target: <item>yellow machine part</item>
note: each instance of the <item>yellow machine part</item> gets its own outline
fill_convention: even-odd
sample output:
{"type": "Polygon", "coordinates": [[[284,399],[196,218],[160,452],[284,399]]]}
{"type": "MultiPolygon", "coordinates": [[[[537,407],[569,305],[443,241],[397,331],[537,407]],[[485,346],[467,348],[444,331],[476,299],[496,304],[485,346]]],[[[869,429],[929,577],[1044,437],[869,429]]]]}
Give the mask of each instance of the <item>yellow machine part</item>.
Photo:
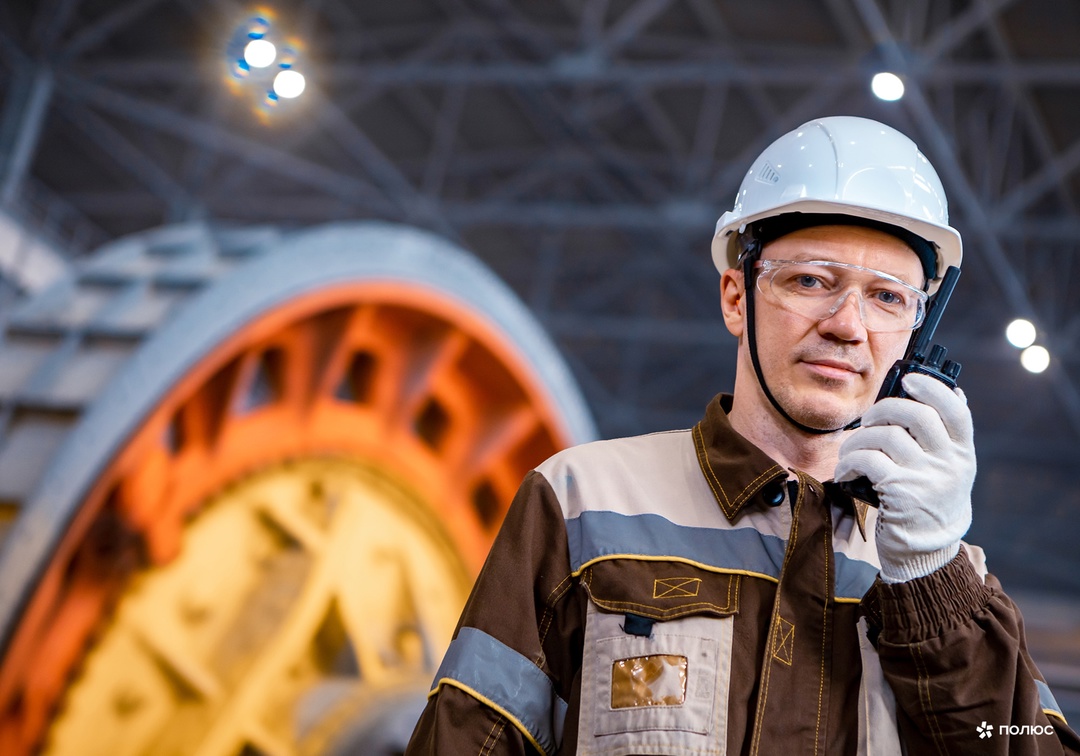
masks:
{"type": "Polygon", "coordinates": [[[123,593],[106,634],[84,661],[82,674],[68,691],[64,708],[52,725],[45,753],[87,756],[139,756],[146,753],[207,756],[259,753],[274,756],[327,752],[341,720],[349,720],[382,691],[411,690],[426,694],[432,665],[445,651],[470,583],[465,567],[445,533],[408,491],[379,472],[342,458],[293,462],[250,476],[217,496],[185,529],[183,551],[173,562],[139,575],[123,593]]]}
{"type": "MultiPolygon", "coordinates": [[[[73,428],[70,458],[93,472],[52,541],[40,536],[51,497],[41,496],[13,526],[1,555],[9,566],[23,564],[28,541],[37,538],[40,569],[8,621],[0,682],[0,752],[7,756],[258,756],[400,752],[415,721],[466,598],[517,485],[530,468],[572,440],[558,402],[501,326],[455,295],[384,275],[350,280],[328,268],[356,264],[339,252],[394,240],[398,231],[339,229],[276,254],[284,286],[313,269],[328,282],[283,299],[228,329],[143,402],[129,429],[113,421],[150,382],[173,345],[203,331],[180,327],[135,353],[88,421],[73,428]],[[115,447],[106,448],[95,428],[114,429],[115,447]]],[[[256,285],[259,268],[185,314],[212,329],[256,285]]],[[[141,276],[157,261],[152,249],[135,263],[119,254],[111,282],[125,270],[141,276]]],[[[452,269],[457,258],[444,256],[409,270],[452,269]]],[[[39,393],[18,422],[53,422],[54,415],[34,414],[39,393]]],[[[399,257],[432,242],[408,234],[399,257]]],[[[88,360],[104,342],[81,335],[88,360]]],[[[27,318],[21,327],[29,339],[45,333],[27,318]]],[[[160,254],[177,257],[174,235],[160,254]]],[[[28,311],[35,319],[53,317],[42,308],[28,311]]],[[[21,587],[8,569],[6,590],[21,587]]]]}

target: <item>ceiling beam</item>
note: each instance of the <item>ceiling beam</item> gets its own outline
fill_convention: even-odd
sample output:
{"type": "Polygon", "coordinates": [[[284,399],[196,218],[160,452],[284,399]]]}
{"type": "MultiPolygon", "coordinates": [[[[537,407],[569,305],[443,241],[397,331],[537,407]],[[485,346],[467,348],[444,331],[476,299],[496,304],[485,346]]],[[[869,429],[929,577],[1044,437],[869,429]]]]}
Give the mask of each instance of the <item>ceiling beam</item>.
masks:
{"type": "MultiPolygon", "coordinates": [[[[866,75],[857,57],[837,57],[835,49],[830,49],[815,58],[788,62],[740,60],[729,53],[700,60],[602,63],[585,65],[582,58],[562,56],[547,62],[535,63],[507,60],[481,63],[441,61],[351,63],[342,61],[320,72],[325,86],[353,87],[360,85],[381,90],[410,85],[440,85],[544,87],[579,84],[648,87],[678,85],[747,84],[749,78],[760,86],[796,87],[816,84],[826,77],[860,82],[866,75]]],[[[1068,60],[985,61],[926,62],[905,57],[892,61],[894,66],[927,84],[999,86],[1005,78],[1029,86],[1080,86],[1080,62],[1068,60]]],[[[112,84],[190,84],[193,64],[187,60],[91,60],[79,66],[80,76],[112,84]]]]}
{"type": "Polygon", "coordinates": [[[170,173],[103,118],[89,109],[68,102],[60,104],[60,109],[68,122],[87,136],[90,141],[107,151],[111,158],[141,184],[166,203],[188,203],[190,199],[185,189],[174,179],[170,173]]]}
{"type": "Polygon", "coordinates": [[[0,118],[0,198],[0,205],[11,206],[17,199],[38,145],[44,120],[51,100],[54,87],[54,76],[47,66],[25,60],[16,68],[14,78],[0,118]]]}
{"type": "Polygon", "coordinates": [[[1014,4],[1017,0],[981,0],[954,16],[947,22],[937,27],[932,37],[919,47],[918,53],[923,65],[937,62],[954,50],[976,32],[982,30],[1009,6],[1014,4]]]}
{"type": "Polygon", "coordinates": [[[162,4],[165,0],[128,0],[127,2],[119,3],[108,13],[94,22],[83,26],[59,51],[58,59],[67,61],[97,48],[108,40],[113,34],[136,21],[157,6],[162,4]]]}
{"type": "Polygon", "coordinates": [[[64,96],[142,125],[150,127],[213,151],[228,153],[257,166],[268,173],[277,174],[336,196],[348,204],[370,208],[385,213],[390,217],[399,217],[400,208],[369,182],[299,157],[256,140],[244,137],[222,126],[195,118],[179,111],[136,98],[70,75],[62,77],[62,88],[64,96]]]}

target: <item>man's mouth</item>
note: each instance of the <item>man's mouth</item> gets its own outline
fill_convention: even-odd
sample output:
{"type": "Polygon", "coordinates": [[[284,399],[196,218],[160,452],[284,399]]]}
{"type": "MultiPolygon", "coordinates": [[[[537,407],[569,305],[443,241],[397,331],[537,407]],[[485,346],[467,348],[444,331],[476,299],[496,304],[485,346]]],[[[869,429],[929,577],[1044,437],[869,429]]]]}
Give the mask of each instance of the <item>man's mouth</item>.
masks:
{"type": "Polygon", "coordinates": [[[831,359],[805,359],[801,361],[812,369],[812,371],[826,377],[845,379],[864,374],[864,370],[859,369],[855,364],[846,361],[831,359]]]}

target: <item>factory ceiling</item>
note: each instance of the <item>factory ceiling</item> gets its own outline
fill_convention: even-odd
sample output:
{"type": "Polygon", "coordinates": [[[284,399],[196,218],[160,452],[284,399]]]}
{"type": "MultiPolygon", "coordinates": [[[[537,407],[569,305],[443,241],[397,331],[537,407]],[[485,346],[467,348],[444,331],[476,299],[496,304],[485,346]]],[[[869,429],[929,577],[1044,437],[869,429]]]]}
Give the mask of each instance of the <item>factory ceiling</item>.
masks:
{"type": "MultiPolygon", "coordinates": [[[[1070,0],[408,0],[385,2],[312,1],[259,7],[229,0],[5,0],[0,9],[0,202],[6,215],[38,233],[70,265],[110,239],[167,224],[202,221],[222,226],[268,225],[295,228],[351,219],[381,219],[430,229],[472,250],[509,283],[540,318],[566,355],[606,437],[692,425],[714,393],[733,388],[735,344],[720,320],[709,242],[716,218],[728,207],[751,160],[773,138],[817,115],[848,114],[877,118],[911,135],[939,170],[966,247],[964,274],[938,336],[964,368],[960,378],[975,414],[980,465],[972,540],[983,543],[1008,587],[1080,596],[1076,535],[1080,528],[1080,224],[1080,5],[1070,0]],[[294,100],[269,98],[262,72],[238,70],[235,44],[257,18],[307,80],[306,90],[294,100]],[[1041,375],[1026,372],[1003,330],[1017,316],[1032,320],[1052,362],[1041,375]],[[899,101],[879,101],[868,88],[873,73],[889,70],[901,76],[907,91],[899,101]]],[[[30,284],[17,259],[7,261],[0,313],[30,284]]]]}

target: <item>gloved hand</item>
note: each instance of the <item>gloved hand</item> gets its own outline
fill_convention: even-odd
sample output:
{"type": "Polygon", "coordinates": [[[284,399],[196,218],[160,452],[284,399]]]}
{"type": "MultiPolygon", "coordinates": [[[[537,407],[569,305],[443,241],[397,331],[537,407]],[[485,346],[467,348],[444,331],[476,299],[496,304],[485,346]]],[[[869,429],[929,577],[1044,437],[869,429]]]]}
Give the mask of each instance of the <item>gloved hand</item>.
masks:
{"type": "Polygon", "coordinates": [[[910,399],[886,398],[873,405],[862,418],[861,425],[841,445],[834,480],[843,481],[866,475],[881,499],[875,535],[883,580],[894,584],[925,576],[949,562],[958,553],[960,540],[971,524],[971,492],[976,470],[972,422],[964,393],[959,389],[953,390],[932,377],[911,372],[901,380],[910,399]]]}

